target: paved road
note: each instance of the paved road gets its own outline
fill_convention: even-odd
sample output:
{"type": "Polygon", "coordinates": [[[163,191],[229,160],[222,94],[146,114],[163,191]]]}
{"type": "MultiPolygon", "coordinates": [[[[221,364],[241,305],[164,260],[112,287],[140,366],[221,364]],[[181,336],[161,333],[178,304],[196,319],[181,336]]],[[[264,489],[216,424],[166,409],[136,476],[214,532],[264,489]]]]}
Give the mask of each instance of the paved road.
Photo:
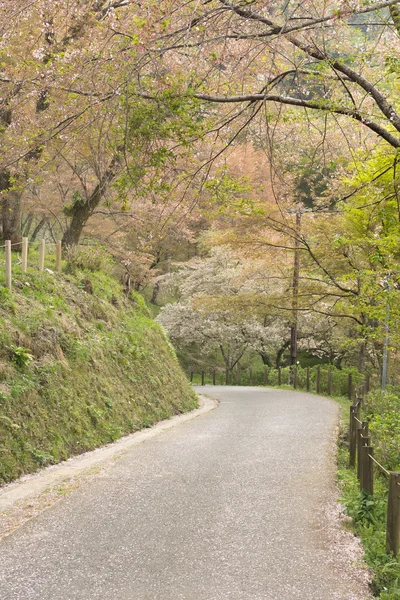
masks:
{"type": "Polygon", "coordinates": [[[310,395],[272,389],[208,387],[201,390],[222,401],[216,410],[174,428],[134,448],[113,466],[0,543],[0,599],[5,600],[288,600],[357,600],[365,597],[365,585],[359,570],[353,566],[352,543],[325,515],[331,507],[334,478],[333,432],[337,421],[337,407],[333,402],[310,395]]]}

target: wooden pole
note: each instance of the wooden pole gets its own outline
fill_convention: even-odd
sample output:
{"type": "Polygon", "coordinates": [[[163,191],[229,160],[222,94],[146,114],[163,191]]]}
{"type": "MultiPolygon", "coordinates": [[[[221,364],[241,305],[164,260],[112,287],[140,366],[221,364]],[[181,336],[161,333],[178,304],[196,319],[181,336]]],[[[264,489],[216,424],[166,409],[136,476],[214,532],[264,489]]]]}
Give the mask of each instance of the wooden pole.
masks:
{"type": "Polygon", "coordinates": [[[365,439],[368,438],[368,422],[364,421],[360,425],[356,420],[357,432],[357,453],[358,457],[357,464],[357,477],[360,482],[362,478],[361,472],[362,468],[361,453],[361,449],[362,445],[365,445],[365,439]]]}
{"type": "Polygon", "coordinates": [[[355,467],[356,451],[356,430],[355,426],[356,420],[355,422],[354,416],[356,411],[356,407],[350,405],[350,418],[349,441],[349,467],[355,467]]]}
{"type": "Polygon", "coordinates": [[[310,367],[307,367],[306,372],[306,389],[309,393],[310,389],[310,367]]]}
{"type": "Polygon", "coordinates": [[[25,273],[27,272],[27,268],[28,250],[28,238],[23,236],[22,241],[22,251],[21,256],[22,268],[22,272],[25,273]]]}
{"type": "Polygon", "coordinates": [[[281,367],[278,367],[278,386],[281,386],[281,367]]]}
{"type": "Polygon", "coordinates": [[[362,466],[361,471],[360,490],[365,492],[372,497],[373,494],[373,462],[370,456],[373,456],[373,449],[370,445],[369,437],[366,440],[364,439],[367,443],[360,448],[361,452],[361,462],[362,466]]]}
{"type": "Polygon", "coordinates": [[[5,250],[6,272],[6,286],[10,291],[12,288],[12,263],[11,244],[11,240],[6,240],[5,243],[5,250]]]}
{"type": "Polygon", "coordinates": [[[388,554],[392,554],[396,557],[398,553],[400,545],[400,497],[399,499],[400,491],[400,472],[390,472],[387,512],[386,548],[388,554]]]}
{"type": "Polygon", "coordinates": [[[45,248],[45,241],[43,238],[40,243],[39,250],[39,271],[43,271],[44,269],[45,248]]]}
{"type": "Polygon", "coordinates": [[[216,372],[214,368],[213,370],[212,376],[213,380],[213,384],[215,387],[216,383],[216,372]]]}
{"type": "Polygon", "coordinates": [[[61,241],[57,241],[56,250],[56,270],[61,271],[62,269],[62,243],[61,241]]]}
{"type": "Polygon", "coordinates": [[[205,382],[205,374],[204,370],[202,370],[201,375],[201,385],[204,386],[205,382]]]}
{"type": "Polygon", "coordinates": [[[298,378],[298,373],[297,366],[294,366],[293,377],[293,386],[295,390],[297,388],[298,378]]]}
{"type": "Polygon", "coordinates": [[[191,370],[190,373],[190,381],[192,384],[193,380],[193,370],[191,370]]]}
{"type": "Polygon", "coordinates": [[[319,394],[320,394],[320,385],[321,375],[320,368],[318,365],[317,369],[316,378],[316,393],[319,394]]]}
{"type": "Polygon", "coordinates": [[[352,375],[350,372],[348,375],[348,398],[351,402],[352,398],[352,391],[353,393],[352,384],[352,375]]]}

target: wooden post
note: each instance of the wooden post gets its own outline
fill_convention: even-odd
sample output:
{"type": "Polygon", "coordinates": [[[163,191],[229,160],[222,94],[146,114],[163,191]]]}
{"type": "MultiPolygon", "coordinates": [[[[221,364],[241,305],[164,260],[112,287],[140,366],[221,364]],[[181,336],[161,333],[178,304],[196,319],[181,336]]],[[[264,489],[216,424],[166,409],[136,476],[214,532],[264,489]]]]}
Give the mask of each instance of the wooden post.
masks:
{"type": "Polygon", "coordinates": [[[22,272],[25,273],[27,272],[27,268],[28,250],[28,238],[23,236],[22,241],[22,249],[21,256],[22,268],[22,272]]]}
{"type": "Polygon", "coordinates": [[[328,396],[332,395],[332,372],[331,368],[328,369],[327,382],[327,394],[328,396]]]}
{"type": "Polygon", "coordinates": [[[306,389],[309,393],[310,389],[310,367],[308,366],[306,370],[306,389]]]}
{"type": "Polygon", "coordinates": [[[44,269],[45,248],[45,241],[43,238],[40,243],[39,250],[39,271],[43,271],[44,269]]]}
{"type": "Polygon", "coordinates": [[[225,384],[228,385],[229,383],[229,370],[227,367],[225,374],[225,384]]]}
{"type": "Polygon", "coordinates": [[[396,558],[397,556],[400,545],[400,472],[391,472],[389,482],[389,490],[387,510],[386,550],[389,554],[393,553],[396,558]]]}
{"type": "Polygon", "coordinates": [[[11,244],[11,240],[6,240],[5,243],[5,250],[6,272],[6,286],[10,291],[12,288],[12,261],[11,244]]]}
{"type": "Polygon", "coordinates": [[[205,384],[205,374],[204,370],[202,370],[201,375],[201,385],[204,386],[205,384]]]}
{"type": "Polygon", "coordinates": [[[249,385],[252,386],[253,384],[253,372],[251,366],[249,369],[249,385]]]}
{"type": "Polygon", "coordinates": [[[214,387],[216,384],[216,372],[214,368],[212,374],[213,382],[214,387]]]}
{"type": "Polygon", "coordinates": [[[368,438],[368,422],[364,421],[360,424],[356,420],[357,452],[358,459],[357,462],[357,477],[360,482],[362,477],[361,472],[362,468],[361,453],[361,447],[364,443],[365,446],[365,439],[368,438]]]}
{"type": "Polygon", "coordinates": [[[192,384],[193,380],[193,370],[191,370],[190,373],[190,381],[192,384]]]}
{"type": "Polygon", "coordinates": [[[281,367],[278,367],[278,386],[281,386],[281,367]]]}
{"type": "Polygon", "coordinates": [[[295,390],[297,387],[297,382],[298,384],[297,378],[298,380],[298,375],[297,366],[294,366],[293,375],[293,386],[295,390]]]}
{"type": "Polygon", "coordinates": [[[263,379],[263,383],[265,387],[266,386],[268,382],[268,371],[267,367],[264,367],[263,379]]]}
{"type": "Polygon", "coordinates": [[[62,269],[62,245],[61,241],[57,241],[56,250],[56,270],[61,271],[62,269]]]}
{"type": "Polygon", "coordinates": [[[351,402],[352,398],[352,391],[353,393],[352,384],[352,375],[350,372],[348,375],[348,398],[351,402]]]}
{"type": "Polygon", "coordinates": [[[365,492],[372,497],[373,494],[373,462],[370,456],[373,456],[373,449],[370,445],[370,438],[366,438],[366,444],[361,446],[361,462],[362,466],[361,471],[360,490],[365,492]]]}
{"type": "Polygon", "coordinates": [[[356,430],[355,426],[356,422],[354,418],[356,411],[356,407],[350,405],[350,418],[349,441],[349,467],[355,467],[356,451],[356,430]]]}
{"type": "Polygon", "coordinates": [[[317,367],[316,380],[316,393],[319,394],[320,394],[320,389],[321,377],[320,366],[317,367]]]}

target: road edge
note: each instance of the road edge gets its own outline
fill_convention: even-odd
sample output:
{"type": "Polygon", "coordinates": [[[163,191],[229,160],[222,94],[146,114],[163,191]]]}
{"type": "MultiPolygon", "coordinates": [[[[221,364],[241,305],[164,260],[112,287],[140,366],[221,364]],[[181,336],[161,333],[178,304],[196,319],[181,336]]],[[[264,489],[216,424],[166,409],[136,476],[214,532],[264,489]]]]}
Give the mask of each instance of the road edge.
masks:
{"type": "MultiPolygon", "coordinates": [[[[0,513],[7,514],[15,507],[21,508],[23,504],[42,494],[50,494],[54,489],[64,485],[72,490],[77,488],[76,481],[80,478],[85,479],[87,475],[96,473],[116,461],[134,447],[172,428],[212,411],[218,406],[218,402],[212,398],[198,394],[199,400],[199,408],[189,412],[158,422],[150,428],[138,431],[107,445],[71,458],[56,465],[49,466],[38,472],[24,476],[0,488],[0,513]]],[[[65,494],[67,490],[63,490],[57,494],[65,494]]]]}

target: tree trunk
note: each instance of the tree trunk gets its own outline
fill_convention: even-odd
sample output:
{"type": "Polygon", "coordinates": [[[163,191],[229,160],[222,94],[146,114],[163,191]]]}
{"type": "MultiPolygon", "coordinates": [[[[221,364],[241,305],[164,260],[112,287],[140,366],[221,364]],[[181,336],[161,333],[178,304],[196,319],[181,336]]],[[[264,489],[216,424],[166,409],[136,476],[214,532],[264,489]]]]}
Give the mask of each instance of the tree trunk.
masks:
{"type": "Polygon", "coordinates": [[[105,195],[109,185],[116,175],[119,168],[119,158],[116,154],[112,159],[106,171],[88,198],[83,201],[79,201],[75,202],[72,208],[71,213],[72,218],[62,238],[62,244],[64,247],[78,244],[84,228],[88,220],[105,195]]]}
{"type": "Polygon", "coordinates": [[[160,289],[160,282],[158,281],[156,282],[155,282],[153,290],[152,295],[150,302],[155,305],[156,305],[158,296],[160,289]]]}
{"type": "MultiPolygon", "coordinates": [[[[11,244],[18,244],[22,242],[22,233],[21,229],[22,213],[22,194],[21,190],[10,189],[14,185],[11,178],[11,174],[4,170],[0,175],[0,191],[3,192],[1,200],[2,218],[2,222],[3,240],[11,240],[11,244]]],[[[20,251],[19,245],[11,247],[15,251],[20,251]]]]}

